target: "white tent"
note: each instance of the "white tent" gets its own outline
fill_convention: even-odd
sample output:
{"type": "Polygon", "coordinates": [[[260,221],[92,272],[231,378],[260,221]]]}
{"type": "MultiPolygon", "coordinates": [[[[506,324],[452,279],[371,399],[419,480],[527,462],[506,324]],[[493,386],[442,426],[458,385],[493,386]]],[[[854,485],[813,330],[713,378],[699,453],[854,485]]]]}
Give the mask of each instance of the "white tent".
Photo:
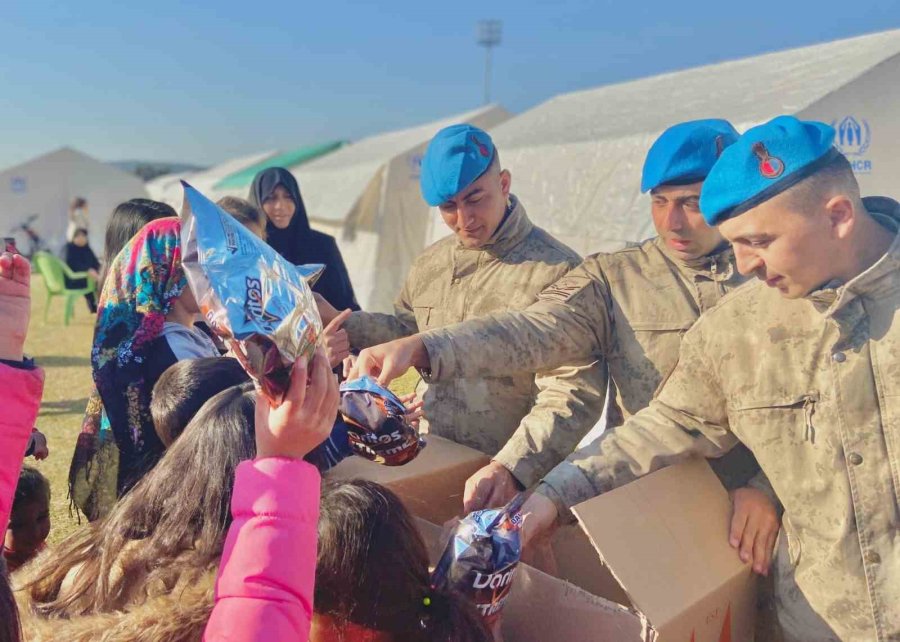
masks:
{"type": "MultiPolygon", "coordinates": [[[[190,172],[166,174],[153,179],[147,182],[146,187],[152,199],[167,203],[180,212],[183,205],[183,191],[180,180],[185,180],[203,194],[212,197],[212,189],[214,185],[227,176],[267,159],[276,154],[275,149],[264,152],[259,152],[226,161],[208,169],[190,172]]],[[[244,192],[236,195],[246,198],[246,189],[244,192]]]]}
{"type": "MultiPolygon", "coordinates": [[[[669,125],[691,119],[718,117],[730,119],[740,131],[785,112],[833,123],[841,130],[836,141],[855,166],[864,194],[881,194],[900,198],[900,157],[896,151],[900,138],[900,30],[896,30],[682,71],[558,96],[492,130],[504,166],[512,171],[514,192],[519,196],[533,220],[582,254],[618,249],[627,242],[641,240],[653,235],[648,198],[638,193],[643,159],[652,141],[669,125]]],[[[440,225],[432,225],[431,239],[445,235],[440,225]]]]}
{"type": "Polygon", "coordinates": [[[422,200],[419,187],[419,168],[422,155],[431,137],[441,128],[459,122],[467,122],[489,130],[511,116],[500,106],[489,106],[481,109],[411,128],[368,137],[300,167],[295,170],[312,226],[336,237],[351,277],[360,306],[369,311],[391,311],[393,300],[401,288],[411,263],[425,247],[430,208],[422,200]]]}
{"type": "MultiPolygon", "coordinates": [[[[64,147],[3,171],[0,175],[0,236],[8,236],[30,216],[38,215],[32,226],[52,250],[57,250],[64,244],[68,218],[68,206],[75,197],[83,197],[88,201],[91,245],[99,257],[102,251],[106,224],[111,213],[117,205],[132,198],[148,197],[143,182],[138,177],[72,149],[64,147]]],[[[21,249],[26,250],[30,246],[19,229],[14,235],[21,249]]]]}

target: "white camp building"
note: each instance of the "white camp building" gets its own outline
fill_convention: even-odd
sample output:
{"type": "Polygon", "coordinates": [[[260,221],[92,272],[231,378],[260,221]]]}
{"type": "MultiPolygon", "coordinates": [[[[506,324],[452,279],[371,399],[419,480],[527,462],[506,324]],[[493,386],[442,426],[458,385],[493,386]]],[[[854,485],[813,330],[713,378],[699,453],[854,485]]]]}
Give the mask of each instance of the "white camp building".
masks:
{"type": "Polygon", "coordinates": [[[75,197],[83,197],[88,201],[90,228],[90,244],[99,257],[102,252],[106,225],[110,214],[118,204],[132,198],[148,197],[143,182],[136,176],[70,148],[64,147],[3,171],[0,175],[0,236],[15,236],[21,250],[28,251],[29,244],[19,226],[31,216],[37,215],[32,226],[53,251],[59,250],[65,242],[65,235],[68,222],[68,206],[75,197]]]}

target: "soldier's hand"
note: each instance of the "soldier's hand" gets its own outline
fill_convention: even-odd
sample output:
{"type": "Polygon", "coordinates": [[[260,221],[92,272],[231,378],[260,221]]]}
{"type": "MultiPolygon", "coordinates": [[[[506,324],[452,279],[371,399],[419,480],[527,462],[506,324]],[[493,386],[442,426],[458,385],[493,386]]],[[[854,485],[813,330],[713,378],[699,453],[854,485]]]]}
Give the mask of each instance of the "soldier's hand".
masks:
{"type": "Polygon", "coordinates": [[[503,506],[508,502],[522,489],[518,482],[509,470],[498,462],[492,461],[474,474],[466,481],[463,498],[464,510],[466,514],[487,508],[494,508],[503,506]]]}
{"type": "Polygon", "coordinates": [[[745,487],[732,491],[733,511],[729,541],[732,547],[738,550],[741,560],[746,563],[752,563],[753,571],[762,575],[768,575],[776,539],[780,526],[780,522],[776,508],[764,493],[754,488],[745,487]]]}
{"type": "Polygon", "coordinates": [[[365,349],[359,355],[356,363],[349,376],[351,380],[366,375],[375,377],[381,385],[386,386],[392,381],[405,373],[410,367],[428,368],[430,364],[427,351],[421,339],[417,334],[365,349]]]}
{"type": "Polygon", "coordinates": [[[315,292],[313,294],[323,325],[327,325],[331,323],[334,318],[339,315],[339,311],[328,302],[323,296],[315,292]]]}
{"type": "Polygon", "coordinates": [[[350,345],[349,338],[346,331],[342,329],[342,325],[353,311],[346,309],[335,316],[323,330],[322,340],[322,344],[331,367],[335,368],[342,363],[350,354],[350,345]]]}

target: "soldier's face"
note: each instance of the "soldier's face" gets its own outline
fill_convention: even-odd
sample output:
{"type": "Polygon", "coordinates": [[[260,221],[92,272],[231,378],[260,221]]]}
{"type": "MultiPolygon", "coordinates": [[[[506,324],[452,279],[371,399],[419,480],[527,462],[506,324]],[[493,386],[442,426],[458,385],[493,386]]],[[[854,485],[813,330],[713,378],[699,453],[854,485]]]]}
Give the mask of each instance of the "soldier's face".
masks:
{"type": "Polygon", "coordinates": [[[718,229],[733,246],[738,270],[743,274],[764,280],[767,285],[778,289],[783,296],[790,299],[803,297],[835,277],[835,258],[842,249],[835,246],[836,238],[828,216],[823,213],[798,211],[784,195],[779,195],[755,208],[721,223],[718,229]]]}
{"type": "Polygon", "coordinates": [[[492,237],[503,219],[510,191],[511,177],[507,170],[499,171],[490,169],[471,185],[448,201],[439,206],[444,222],[457,236],[463,246],[469,248],[477,248],[486,244],[492,237]]]}
{"type": "Polygon", "coordinates": [[[691,185],[671,186],[661,186],[651,191],[651,210],[655,229],[670,250],[678,257],[689,260],[706,256],[716,249],[722,242],[722,236],[716,228],[707,225],[699,210],[699,200],[702,181],[691,185]]]}

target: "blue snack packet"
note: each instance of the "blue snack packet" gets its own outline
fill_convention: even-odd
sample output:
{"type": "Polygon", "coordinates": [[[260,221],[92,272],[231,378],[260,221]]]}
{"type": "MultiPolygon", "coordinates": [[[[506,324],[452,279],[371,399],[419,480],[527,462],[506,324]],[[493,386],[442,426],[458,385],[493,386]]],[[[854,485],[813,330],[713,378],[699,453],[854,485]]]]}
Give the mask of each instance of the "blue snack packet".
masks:
{"type": "Polygon", "coordinates": [[[226,342],[269,401],[276,406],[280,404],[289,385],[291,368],[295,360],[301,356],[311,359],[322,331],[322,324],[312,292],[300,271],[232,217],[188,184],[182,181],[185,197],[182,215],[182,264],[201,312],[211,329],[226,342]]]}
{"type": "Polygon", "coordinates": [[[347,425],[349,445],[354,454],[387,466],[398,466],[413,460],[425,445],[425,441],[406,418],[406,409],[402,402],[394,393],[378,384],[376,380],[367,375],[342,384],[340,388],[340,411],[347,425]]]}
{"type": "Polygon", "coordinates": [[[476,511],[459,521],[452,533],[445,549],[431,577],[431,586],[436,589],[457,591],[471,600],[489,628],[497,624],[504,604],[508,596],[521,554],[520,530],[522,519],[520,511],[526,495],[520,493],[502,508],[476,511]]]}

